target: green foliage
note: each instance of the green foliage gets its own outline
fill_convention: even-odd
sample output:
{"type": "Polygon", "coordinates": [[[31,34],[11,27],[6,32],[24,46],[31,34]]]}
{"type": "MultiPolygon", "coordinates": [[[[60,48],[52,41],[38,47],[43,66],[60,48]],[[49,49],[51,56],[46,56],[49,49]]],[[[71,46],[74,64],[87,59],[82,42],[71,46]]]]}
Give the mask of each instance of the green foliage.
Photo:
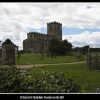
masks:
{"type": "MultiPolygon", "coordinates": [[[[35,68],[39,68],[39,69],[44,71],[48,71],[52,73],[53,72],[59,73],[62,72],[66,74],[66,79],[71,79],[80,86],[81,86],[81,93],[95,93],[95,89],[98,88],[100,88],[100,70],[97,71],[93,70],[88,70],[87,67],[86,63],[77,63],[79,64],[75,64],[59,65],[53,65],[37,67],[35,68]]],[[[36,70],[33,68],[29,68],[25,70],[27,70],[32,74],[30,75],[35,76],[34,74],[35,74],[36,71],[36,76],[37,76],[40,77],[41,77],[41,76],[40,71],[36,70]],[[38,76],[39,74],[40,76],[38,76]]]]}
{"type": "Polygon", "coordinates": [[[72,47],[72,44],[66,40],[63,40],[61,44],[61,48],[62,52],[61,50],[62,54],[66,54],[66,52],[70,52],[72,47]]]}
{"type": "Polygon", "coordinates": [[[59,55],[66,55],[66,52],[70,52],[71,48],[72,48],[72,44],[66,40],[60,41],[57,39],[51,39],[50,42],[49,46],[49,50],[51,53],[55,53],[59,55]]]}
{"type": "Polygon", "coordinates": [[[89,45],[86,45],[82,47],[76,47],[72,49],[72,51],[77,52],[82,52],[83,55],[87,55],[85,54],[88,53],[88,48],[90,48],[89,45]]]}
{"type": "Polygon", "coordinates": [[[57,54],[59,49],[60,43],[61,42],[57,39],[52,39],[50,40],[49,51],[52,53],[56,53],[57,51],[57,54]]]}
{"type": "Polygon", "coordinates": [[[90,52],[100,52],[100,48],[90,48],[90,52]]]}
{"type": "Polygon", "coordinates": [[[29,92],[32,87],[31,88],[32,84],[31,79],[31,75],[27,72],[25,70],[21,70],[13,66],[0,66],[0,93],[11,93],[16,92],[14,93],[19,92],[17,93],[24,92],[29,92]]]}
{"type": "Polygon", "coordinates": [[[0,93],[74,93],[79,92],[80,88],[80,86],[79,86],[70,79],[66,79],[64,74],[62,73],[58,73],[52,72],[54,73],[47,72],[43,72],[44,74],[39,78],[36,77],[31,75],[31,74],[24,70],[19,69],[13,66],[1,66],[0,69],[0,93]]]}
{"type": "Polygon", "coordinates": [[[38,67],[26,69],[25,70],[19,69],[13,66],[1,66],[0,69],[0,93],[34,93],[38,92],[45,93],[55,93],[53,92],[57,93],[61,92],[62,93],[74,93],[78,92],[91,93],[95,93],[96,88],[100,88],[100,73],[99,71],[95,71],[91,70],[91,71],[86,69],[86,65],[85,63],[83,64],[77,64],[59,65],[55,65],[57,66],[51,65],[53,66],[38,67]],[[79,83],[76,85],[75,87],[75,83],[79,83]],[[80,88],[81,85],[81,90],[80,88]],[[67,74],[64,74],[65,73],[67,74]],[[50,88],[51,87],[53,88],[50,88]]]}
{"type": "Polygon", "coordinates": [[[51,72],[53,73],[48,72],[44,72],[46,73],[41,77],[42,78],[37,80],[33,82],[36,82],[34,83],[34,87],[35,91],[33,92],[40,93],[75,93],[79,92],[81,88],[80,89],[80,85],[79,87],[76,83],[74,83],[72,79],[69,79],[65,78],[65,74],[63,73],[59,73],[51,72]]]}

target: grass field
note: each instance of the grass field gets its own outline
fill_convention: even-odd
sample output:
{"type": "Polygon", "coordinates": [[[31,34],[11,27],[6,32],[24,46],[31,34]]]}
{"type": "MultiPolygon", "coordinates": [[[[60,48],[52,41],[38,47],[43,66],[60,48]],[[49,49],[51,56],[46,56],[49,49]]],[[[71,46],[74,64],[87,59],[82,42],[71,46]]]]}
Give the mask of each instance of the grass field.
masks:
{"type": "MultiPolygon", "coordinates": [[[[42,71],[57,72],[61,72],[66,73],[66,78],[70,78],[79,85],[81,86],[82,90],[82,92],[87,93],[95,93],[96,89],[99,88],[100,88],[100,71],[95,71],[91,70],[93,71],[87,69],[86,67],[86,63],[82,64],[77,64],[61,65],[51,65],[40,67],[24,69],[27,70],[34,76],[34,74],[37,78],[40,77],[41,77],[42,73],[42,71]]],[[[30,64],[48,64],[63,63],[75,62],[84,61],[86,60],[86,56],[82,57],[85,58],[81,60],[76,58],[76,56],[58,56],[55,58],[50,58],[52,57],[47,58],[46,54],[44,55],[44,59],[39,59],[41,58],[41,54],[39,53],[37,54],[21,54],[21,56],[19,60],[19,65],[30,64]]],[[[18,64],[17,61],[17,59],[16,60],[16,64],[18,64]]],[[[15,57],[17,58],[17,56],[15,57]]]]}
{"type": "Polygon", "coordinates": [[[25,70],[28,70],[33,76],[35,75],[38,77],[36,78],[41,77],[42,73],[42,71],[57,72],[61,72],[66,73],[66,78],[70,78],[74,80],[73,81],[77,83],[77,84],[81,86],[82,90],[82,92],[87,93],[95,93],[96,89],[96,88],[100,88],[100,72],[98,71],[92,71],[87,69],[86,67],[86,63],[82,64],[77,64],[63,65],[59,65],[53,66],[53,65],[41,67],[33,68],[29,68],[25,70]]]}
{"type": "Polygon", "coordinates": [[[37,53],[33,54],[21,54],[19,61],[19,64],[17,61],[17,55],[16,58],[16,64],[22,65],[29,64],[48,64],[61,63],[75,62],[77,62],[82,61],[86,59],[85,55],[83,60],[81,60],[76,58],[76,56],[58,56],[55,58],[48,57],[50,58],[48,58],[45,53],[44,58],[45,59],[41,59],[41,54],[40,53],[36,54],[37,53]]]}

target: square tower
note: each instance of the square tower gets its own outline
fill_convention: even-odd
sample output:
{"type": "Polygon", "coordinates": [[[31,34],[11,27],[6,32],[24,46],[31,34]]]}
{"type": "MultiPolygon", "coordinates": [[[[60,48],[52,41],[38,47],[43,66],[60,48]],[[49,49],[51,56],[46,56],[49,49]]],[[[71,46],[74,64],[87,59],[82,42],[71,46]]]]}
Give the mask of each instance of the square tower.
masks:
{"type": "Polygon", "coordinates": [[[60,40],[61,42],[62,40],[62,24],[54,21],[54,22],[47,23],[47,34],[50,35],[54,35],[56,39],[60,40]]]}

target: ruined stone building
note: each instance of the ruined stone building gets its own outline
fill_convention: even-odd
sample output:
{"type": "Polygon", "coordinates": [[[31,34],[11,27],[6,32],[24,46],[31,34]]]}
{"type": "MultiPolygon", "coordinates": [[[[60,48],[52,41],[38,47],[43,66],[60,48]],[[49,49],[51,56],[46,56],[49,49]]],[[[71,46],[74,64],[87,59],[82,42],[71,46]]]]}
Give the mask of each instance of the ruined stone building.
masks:
{"type": "Polygon", "coordinates": [[[60,39],[58,40],[62,41],[62,24],[54,21],[54,22],[47,23],[47,34],[40,33],[36,32],[31,32],[27,33],[27,39],[23,40],[23,50],[26,52],[30,51],[30,52],[34,53],[35,52],[46,51],[48,49],[48,45],[50,40],[55,38],[56,39],[60,39]]]}

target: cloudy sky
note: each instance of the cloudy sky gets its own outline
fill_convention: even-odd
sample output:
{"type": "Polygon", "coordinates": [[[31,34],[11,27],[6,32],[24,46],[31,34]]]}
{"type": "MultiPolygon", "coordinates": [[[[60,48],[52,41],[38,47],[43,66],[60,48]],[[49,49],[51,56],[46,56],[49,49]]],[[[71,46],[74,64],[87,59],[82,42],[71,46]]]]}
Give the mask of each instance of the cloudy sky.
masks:
{"type": "Polygon", "coordinates": [[[23,48],[23,40],[27,38],[27,33],[31,31],[40,32],[46,34],[47,32],[47,23],[49,22],[56,21],[62,23],[62,35],[63,40],[66,39],[70,42],[72,43],[73,47],[81,47],[85,45],[89,45],[91,47],[100,47],[100,3],[88,2],[87,3],[81,2],[58,2],[42,2],[37,3],[35,2],[21,2],[17,3],[11,2],[13,3],[2,2],[4,3],[0,3],[0,39],[3,43],[8,38],[18,46],[19,46],[19,50],[22,50],[23,48]]]}

